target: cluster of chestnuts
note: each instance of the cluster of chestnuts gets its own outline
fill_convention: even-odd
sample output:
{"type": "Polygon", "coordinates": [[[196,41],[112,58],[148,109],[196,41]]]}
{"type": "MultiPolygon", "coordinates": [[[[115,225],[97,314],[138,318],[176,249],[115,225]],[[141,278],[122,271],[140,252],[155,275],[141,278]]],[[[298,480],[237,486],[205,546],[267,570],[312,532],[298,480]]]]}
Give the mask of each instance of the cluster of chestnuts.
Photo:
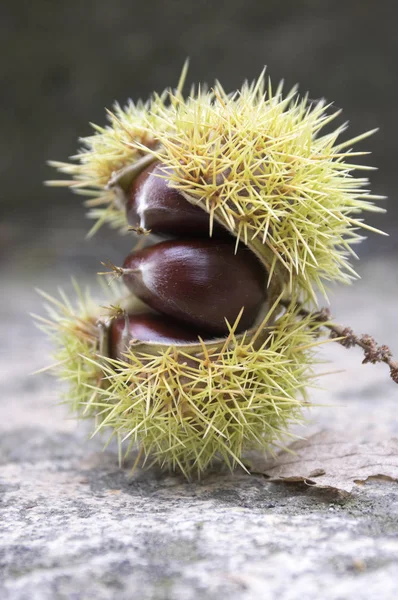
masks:
{"type": "Polygon", "coordinates": [[[166,343],[197,342],[199,337],[204,340],[225,337],[243,309],[235,332],[240,333],[253,325],[266,299],[267,272],[255,254],[242,244],[235,252],[235,241],[223,226],[216,223],[209,238],[209,216],[204,210],[189,203],[179,191],[169,187],[167,172],[156,161],[134,179],[126,197],[126,211],[128,223],[139,232],[147,232],[172,238],[131,253],[125,259],[122,267],[114,268],[130,291],[154,311],[120,317],[112,321],[110,339],[110,357],[121,358],[132,341],[159,342],[166,343]]]}
{"type": "Polygon", "coordinates": [[[155,461],[168,468],[199,474],[218,456],[233,469],[247,449],[267,450],[275,441],[282,444],[291,423],[301,422],[303,407],[308,406],[306,387],[313,377],[314,347],[322,325],[330,328],[335,338],[363,347],[366,362],[385,361],[398,382],[398,365],[392,361],[390,350],[367,337],[357,338],[352,332],[334,327],[316,307],[317,291],[326,295],[328,282],[350,283],[357,275],[350,264],[351,246],[361,240],[358,228],[374,230],[357,217],[362,210],[380,210],[366,188],[368,179],[352,175],[361,165],[352,164],[351,145],[367,137],[372,131],[341,143],[342,126],[323,134],[322,129],[339,114],[330,114],[323,102],[313,103],[298,97],[296,88],[284,95],[281,84],[275,90],[263,73],[256,82],[245,82],[238,92],[227,94],[218,82],[211,90],[193,88],[187,99],[182,94],[186,68],[177,88],[152,97],[147,103],[116,105],[107,127],[95,126],[95,134],[83,139],[83,147],[70,163],[51,163],[70,179],[50,183],[67,186],[88,197],[89,217],[96,219],[95,231],[104,222],[125,232],[133,228],[143,242],[154,239],[153,245],[142,244],[126,257],[122,266],[111,265],[111,275],[121,277],[128,290],[127,299],[118,286],[106,316],[102,313],[103,304],[78,290],[76,307],[63,295],[60,301],[48,297],[50,318],[41,322],[56,343],[56,372],[69,383],[68,400],[79,415],[94,417],[95,432],[108,428],[127,452],[138,445],[143,461],[155,461]]]}

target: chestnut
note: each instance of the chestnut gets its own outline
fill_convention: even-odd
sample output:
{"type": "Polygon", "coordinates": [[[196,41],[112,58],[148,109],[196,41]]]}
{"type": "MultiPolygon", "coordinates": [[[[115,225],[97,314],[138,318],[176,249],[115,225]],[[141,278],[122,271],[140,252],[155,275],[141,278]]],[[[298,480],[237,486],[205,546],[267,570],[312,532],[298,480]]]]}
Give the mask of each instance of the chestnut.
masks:
{"type": "Polygon", "coordinates": [[[144,313],[140,314],[121,316],[112,321],[109,328],[109,357],[117,359],[122,358],[122,354],[125,353],[132,341],[137,340],[145,342],[151,342],[169,344],[177,344],[187,342],[193,343],[198,342],[198,336],[204,337],[205,335],[174,321],[166,316],[154,313],[144,313]]]}
{"type": "MultiPolygon", "coordinates": [[[[201,208],[190,204],[178,190],[168,187],[168,173],[158,161],[148,166],[134,179],[129,191],[126,207],[126,215],[128,223],[133,227],[137,226],[143,230],[149,230],[153,233],[176,236],[210,237],[210,223],[209,214],[201,208]]],[[[226,229],[214,221],[213,226],[212,237],[225,237],[229,235],[226,229]]]]}
{"type": "Polygon", "coordinates": [[[197,240],[174,240],[162,242],[128,255],[119,271],[126,285],[136,296],[153,309],[190,326],[202,328],[212,334],[223,335],[229,333],[225,320],[233,324],[242,308],[245,307],[236,332],[243,331],[252,325],[266,297],[266,286],[267,276],[264,268],[255,255],[246,246],[241,246],[235,255],[235,244],[229,241],[197,240]]]}

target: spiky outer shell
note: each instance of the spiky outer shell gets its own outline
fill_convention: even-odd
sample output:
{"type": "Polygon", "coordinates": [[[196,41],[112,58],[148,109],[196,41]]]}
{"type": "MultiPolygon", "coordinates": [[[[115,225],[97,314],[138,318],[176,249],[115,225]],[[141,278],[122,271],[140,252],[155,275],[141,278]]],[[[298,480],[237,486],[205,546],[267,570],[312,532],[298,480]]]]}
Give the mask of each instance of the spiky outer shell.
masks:
{"type": "MultiPolygon", "coordinates": [[[[126,353],[124,360],[113,360],[107,357],[101,340],[105,323],[102,309],[87,294],[83,297],[79,292],[79,302],[75,308],[64,294],[59,301],[47,295],[49,319],[41,319],[43,328],[51,335],[57,347],[55,369],[61,379],[68,382],[67,400],[80,415],[95,418],[95,433],[104,429],[117,437],[126,454],[138,443],[144,457],[172,469],[178,468],[188,477],[203,472],[215,457],[220,457],[232,468],[241,462],[243,451],[255,448],[265,450],[286,436],[291,423],[301,421],[303,407],[307,405],[305,390],[311,377],[312,349],[319,324],[309,317],[303,323],[293,305],[271,326],[261,325],[254,331],[236,336],[232,328],[228,338],[216,342],[165,346],[161,344],[134,344],[126,353]]],[[[270,314],[264,321],[270,322],[270,314]]]]}
{"type": "Polygon", "coordinates": [[[362,239],[358,232],[360,228],[373,229],[363,223],[359,215],[363,211],[381,211],[372,201],[381,198],[368,194],[366,178],[353,177],[352,170],[370,168],[353,164],[352,158],[365,152],[352,152],[351,145],[373,133],[369,132],[338,144],[337,140],[345,125],[330,133],[320,133],[340,112],[329,113],[323,101],[314,102],[298,97],[295,88],[283,97],[281,84],[274,92],[262,73],[257,81],[244,85],[239,92],[227,94],[218,82],[211,91],[192,89],[187,100],[181,94],[182,78],[177,91],[166,90],[161,96],[154,95],[146,104],[129,104],[123,109],[117,104],[106,129],[95,126],[96,134],[83,140],[85,148],[75,157],[79,164],[52,163],[61,170],[72,176],[72,181],[52,183],[70,185],[75,191],[96,196],[88,202],[91,217],[98,219],[94,229],[107,220],[114,227],[126,228],[126,219],[120,198],[112,184],[127,171],[131,176],[151,160],[158,159],[170,173],[170,185],[181,191],[189,201],[200,206],[236,236],[260,255],[266,250],[272,254],[271,274],[278,269],[284,271],[292,292],[304,293],[306,298],[314,298],[317,289],[325,293],[328,282],[338,281],[349,282],[357,275],[349,263],[350,256],[355,256],[351,246],[362,239]]]}
{"type": "MultiPolygon", "coordinates": [[[[73,179],[50,183],[69,186],[75,191],[89,197],[90,216],[97,220],[92,232],[105,222],[127,231],[125,204],[132,181],[151,161],[159,160],[168,175],[168,184],[181,192],[188,201],[209,213],[209,234],[215,219],[258,255],[267,270],[269,288],[275,291],[275,314],[282,295],[313,301],[317,290],[324,292],[329,281],[349,282],[356,275],[349,263],[353,243],[360,241],[359,228],[368,228],[357,215],[365,210],[381,210],[371,202],[380,198],[367,193],[367,179],[354,177],[352,171],[360,167],[350,160],[362,152],[351,152],[351,145],[370,135],[371,131],[345,142],[336,142],[344,126],[330,133],[320,133],[339,113],[330,114],[324,103],[300,99],[294,89],[283,97],[281,85],[274,91],[263,75],[251,84],[245,83],[239,92],[227,94],[218,82],[211,91],[193,89],[186,100],[181,93],[185,72],[176,91],[167,90],[160,96],[155,95],[145,104],[116,106],[107,128],[95,127],[95,134],[83,140],[84,147],[76,157],[77,164],[51,163],[73,179]]],[[[76,314],[66,299],[47,324],[59,348],[57,358],[61,377],[70,381],[69,399],[81,415],[95,416],[96,431],[108,427],[131,447],[138,442],[145,457],[152,457],[163,466],[178,467],[187,475],[201,472],[219,454],[231,467],[240,462],[244,448],[265,448],[285,435],[291,422],[300,419],[313,358],[314,333],[320,325],[309,316],[298,321],[294,302],[275,323],[268,317],[255,329],[237,337],[232,330],[226,340],[182,347],[149,344],[133,345],[123,361],[109,360],[100,345],[98,323],[99,308],[82,305],[76,314]]]]}

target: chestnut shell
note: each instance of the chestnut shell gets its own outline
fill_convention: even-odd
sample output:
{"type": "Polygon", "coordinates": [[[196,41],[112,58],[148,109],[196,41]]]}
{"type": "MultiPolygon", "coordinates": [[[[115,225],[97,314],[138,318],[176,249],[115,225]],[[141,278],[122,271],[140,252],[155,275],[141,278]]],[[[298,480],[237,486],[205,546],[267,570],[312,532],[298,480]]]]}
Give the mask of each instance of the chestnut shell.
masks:
{"type": "Polygon", "coordinates": [[[254,322],[266,298],[266,289],[267,273],[257,257],[246,246],[240,246],[235,254],[235,244],[228,241],[191,239],[166,241],[128,255],[123,264],[123,279],[125,284],[136,296],[153,309],[191,327],[197,327],[215,335],[226,335],[228,331],[226,319],[232,326],[243,306],[244,310],[236,330],[238,333],[250,327],[254,322]]]}
{"type": "Polygon", "coordinates": [[[141,314],[122,316],[111,321],[109,328],[109,357],[116,359],[122,359],[131,342],[137,341],[170,344],[193,343],[198,342],[198,335],[204,336],[203,332],[198,332],[183,325],[164,315],[153,313],[143,313],[141,314]]]}
{"type": "MultiPolygon", "coordinates": [[[[210,231],[210,219],[208,213],[199,206],[195,206],[186,200],[182,194],[168,185],[168,173],[158,161],[145,167],[133,180],[127,195],[126,212],[127,222],[134,227],[138,226],[146,230],[150,230],[154,233],[164,235],[198,237],[209,237],[210,231]]],[[[227,230],[216,221],[213,225],[212,237],[229,237],[227,230]]]]}

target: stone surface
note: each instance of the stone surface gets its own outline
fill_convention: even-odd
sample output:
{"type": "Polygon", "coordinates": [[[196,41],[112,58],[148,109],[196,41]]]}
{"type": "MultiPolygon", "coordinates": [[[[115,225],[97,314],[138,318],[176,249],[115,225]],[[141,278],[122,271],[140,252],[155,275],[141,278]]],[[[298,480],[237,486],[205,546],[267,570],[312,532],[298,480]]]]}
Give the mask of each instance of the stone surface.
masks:
{"type": "MultiPolygon", "coordinates": [[[[30,291],[34,284],[54,293],[55,283],[63,280],[46,267],[39,273],[26,267],[25,260],[15,260],[11,267],[3,269],[0,320],[3,342],[0,348],[1,369],[0,438],[0,599],[11,600],[97,599],[187,600],[224,598],[250,600],[266,598],[343,600],[350,598],[391,600],[396,597],[398,564],[398,484],[386,481],[367,481],[346,498],[305,487],[270,483],[260,476],[249,476],[240,471],[230,476],[221,468],[213,470],[198,483],[189,483],[177,474],[165,474],[154,468],[130,477],[128,466],[120,470],[114,446],[102,452],[103,439],[88,440],[89,425],[69,419],[66,407],[59,404],[60,388],[48,374],[32,376],[31,372],[48,363],[50,346],[33,326],[27,311],[40,311],[40,300],[30,291]]],[[[322,405],[310,412],[306,435],[325,427],[370,441],[398,436],[397,409],[398,394],[385,366],[361,366],[361,352],[328,345],[322,355],[333,362],[320,369],[341,371],[321,379],[324,390],[314,390],[312,400],[322,405]]],[[[362,265],[363,280],[350,289],[340,289],[331,300],[335,317],[360,332],[366,331],[398,352],[396,305],[398,275],[394,260],[379,258],[362,265]]],[[[70,265],[65,262],[57,273],[67,272],[70,265]]]]}

